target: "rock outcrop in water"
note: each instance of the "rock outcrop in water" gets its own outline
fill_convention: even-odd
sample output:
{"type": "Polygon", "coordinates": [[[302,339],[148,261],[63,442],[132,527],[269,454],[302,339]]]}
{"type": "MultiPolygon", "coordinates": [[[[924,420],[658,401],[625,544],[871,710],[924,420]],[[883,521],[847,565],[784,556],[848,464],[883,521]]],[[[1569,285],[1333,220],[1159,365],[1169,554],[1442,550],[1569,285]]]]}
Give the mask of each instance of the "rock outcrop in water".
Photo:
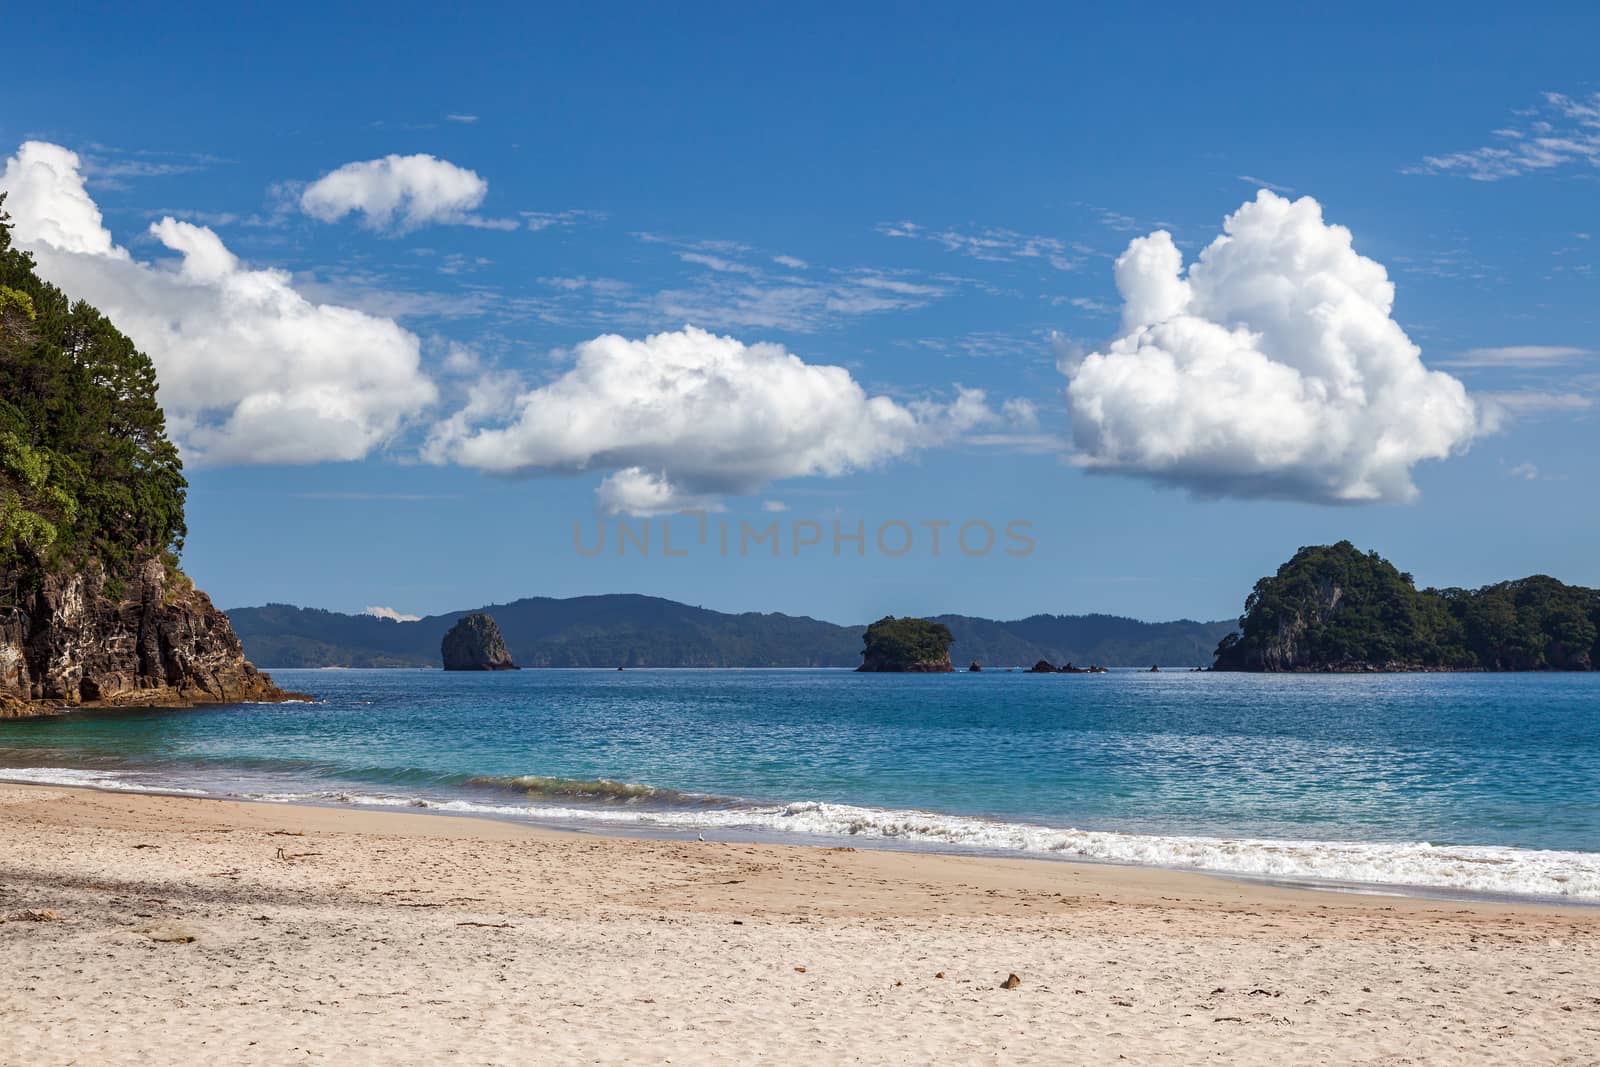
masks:
{"type": "Polygon", "coordinates": [[[949,629],[942,624],[912,617],[897,618],[888,616],[868,626],[863,636],[863,660],[857,670],[861,672],[899,672],[940,673],[953,672],[949,651],[953,638],[949,629]]]}
{"type": "Polygon", "coordinates": [[[442,667],[448,671],[488,671],[517,670],[493,616],[481,612],[465,615],[445,635],[441,643],[442,667]]]}
{"type": "MultiPolygon", "coordinates": [[[[22,593],[17,604],[0,611],[0,718],[48,714],[71,706],[185,706],[206,703],[286,700],[299,696],[282,690],[244,658],[242,648],[226,617],[179,572],[169,572],[161,560],[147,560],[113,597],[101,571],[92,566],[77,572],[45,575],[22,593]]],[[[12,589],[17,575],[0,575],[12,589]]]]}

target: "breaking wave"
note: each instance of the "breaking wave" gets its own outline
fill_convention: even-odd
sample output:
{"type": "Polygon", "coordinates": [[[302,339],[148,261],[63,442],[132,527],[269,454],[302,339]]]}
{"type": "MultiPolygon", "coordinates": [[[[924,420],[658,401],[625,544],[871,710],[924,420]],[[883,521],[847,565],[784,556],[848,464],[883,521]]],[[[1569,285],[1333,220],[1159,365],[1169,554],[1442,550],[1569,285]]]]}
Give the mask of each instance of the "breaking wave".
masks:
{"type": "Polygon", "coordinates": [[[1406,842],[1282,840],[1092,831],[911,810],[892,810],[810,801],[764,806],[628,783],[527,776],[473,778],[467,787],[505,792],[532,802],[502,802],[345,789],[305,791],[219,791],[168,784],[148,773],[51,767],[0,769],[0,780],[135,792],[219,796],[270,802],[422,809],[434,812],[497,817],[656,834],[700,833],[856,841],[934,851],[973,851],[1168,868],[1285,882],[1600,902],[1600,853],[1406,842]]]}
{"type": "Polygon", "coordinates": [[[664,805],[689,805],[700,806],[729,803],[731,798],[689,793],[660,787],[602,779],[585,780],[533,775],[514,776],[483,776],[470,778],[464,783],[468,786],[502,790],[536,798],[577,799],[608,803],[630,803],[647,802],[664,805]]]}

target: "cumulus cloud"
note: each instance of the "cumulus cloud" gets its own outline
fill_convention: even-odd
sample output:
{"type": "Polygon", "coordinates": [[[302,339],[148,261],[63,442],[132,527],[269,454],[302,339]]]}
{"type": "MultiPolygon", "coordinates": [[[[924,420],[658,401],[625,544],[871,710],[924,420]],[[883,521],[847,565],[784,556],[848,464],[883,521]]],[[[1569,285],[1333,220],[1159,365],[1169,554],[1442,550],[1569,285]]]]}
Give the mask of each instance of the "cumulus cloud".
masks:
{"type": "Polygon", "coordinates": [[[401,613],[390,607],[382,606],[367,606],[361,614],[368,616],[398,622],[413,622],[420,621],[421,617],[417,615],[401,613]]]}
{"type": "Polygon", "coordinates": [[[960,390],[953,403],[908,402],[868,394],[843,367],[809,364],[776,343],[749,344],[692,327],[635,340],[615,335],[600,336],[575,347],[571,368],[551,383],[517,392],[500,383],[477,389],[464,410],[439,426],[424,449],[424,457],[438,463],[452,462],[500,475],[526,476],[544,472],[609,471],[598,492],[599,508],[610,513],[648,514],[713,505],[721,495],[753,493],[774,480],[808,476],[837,476],[876,465],[955,438],[973,428],[999,419],[979,390],[960,390]]]}
{"type": "Polygon", "coordinates": [[[1115,279],[1123,300],[1121,333],[1108,345],[1081,358],[1063,351],[1059,364],[1067,377],[1077,463],[1087,468],[1140,476],[1203,494],[1335,502],[1406,501],[1417,495],[1410,469],[1421,460],[1441,459],[1464,447],[1485,428],[1478,408],[1458,379],[1424,367],[1419,350],[1391,316],[1395,290],[1382,265],[1355,252],[1349,230],[1324,222],[1319,204],[1309,196],[1291,201],[1264,190],[1225,221],[1224,230],[1185,272],[1183,257],[1165,230],[1134,240],[1115,263],[1115,279]]]}
{"type": "Polygon", "coordinates": [[[345,307],[309,302],[291,286],[287,272],[245,267],[212,230],[166,217],[149,226],[149,234],[177,258],[157,263],[141,262],[114,242],[85,186],[79,156],[65,148],[42,142],[27,142],[7,161],[0,181],[18,244],[33,252],[41,274],[71,295],[96,305],[154,361],[170,429],[191,462],[292,463],[359,459],[394,436],[405,422],[435,401],[435,385],[421,372],[419,339],[391,321],[345,307]]]}
{"type": "Polygon", "coordinates": [[[392,154],[383,158],[345,164],[305,187],[298,200],[302,210],[318,220],[333,223],[354,212],[368,229],[408,231],[430,223],[455,224],[495,229],[518,229],[520,224],[514,220],[490,219],[474,214],[487,194],[488,182],[473,171],[427,154],[403,156],[392,154]]]}

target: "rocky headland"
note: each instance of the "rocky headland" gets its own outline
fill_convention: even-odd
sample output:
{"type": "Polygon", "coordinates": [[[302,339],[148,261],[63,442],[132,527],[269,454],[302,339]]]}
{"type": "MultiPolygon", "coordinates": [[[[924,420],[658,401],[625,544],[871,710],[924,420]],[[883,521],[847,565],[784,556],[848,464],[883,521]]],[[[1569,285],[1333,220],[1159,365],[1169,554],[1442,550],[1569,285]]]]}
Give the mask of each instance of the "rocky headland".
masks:
{"type": "Polygon", "coordinates": [[[178,706],[241,701],[280,701],[302,697],[276,687],[271,678],[247,661],[226,616],[180,572],[170,571],[160,559],[145,562],[114,596],[98,567],[46,576],[21,595],[16,604],[0,610],[0,717],[31,717],[83,706],[178,706]]]}

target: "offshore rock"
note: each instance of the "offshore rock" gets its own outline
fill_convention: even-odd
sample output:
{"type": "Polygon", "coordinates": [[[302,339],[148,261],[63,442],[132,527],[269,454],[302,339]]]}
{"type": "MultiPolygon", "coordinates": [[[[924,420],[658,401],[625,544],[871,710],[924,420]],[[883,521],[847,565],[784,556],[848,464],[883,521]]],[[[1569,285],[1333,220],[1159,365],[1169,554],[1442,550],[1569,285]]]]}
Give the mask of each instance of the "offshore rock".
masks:
{"type": "Polygon", "coordinates": [[[465,615],[445,635],[441,643],[442,667],[448,671],[495,671],[519,669],[512,659],[495,620],[489,614],[480,612],[465,615]]]}
{"type": "Polygon", "coordinates": [[[83,706],[188,706],[197,704],[306,699],[303,695],[283,691],[244,657],[242,647],[227,618],[184,575],[154,557],[142,563],[125,583],[109,583],[99,565],[91,564],[78,572],[49,574],[25,580],[16,569],[0,570],[0,587],[12,595],[0,595],[0,718],[31,717],[83,706]]]}

